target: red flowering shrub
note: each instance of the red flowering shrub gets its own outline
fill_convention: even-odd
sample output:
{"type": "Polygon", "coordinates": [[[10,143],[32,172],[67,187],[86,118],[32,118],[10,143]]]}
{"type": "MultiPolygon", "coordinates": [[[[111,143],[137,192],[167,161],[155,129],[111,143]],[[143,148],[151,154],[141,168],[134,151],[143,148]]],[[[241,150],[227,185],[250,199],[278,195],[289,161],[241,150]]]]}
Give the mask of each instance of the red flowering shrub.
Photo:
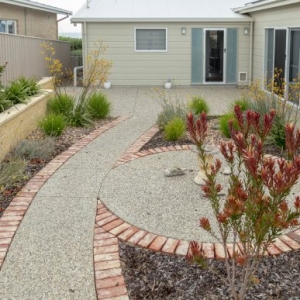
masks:
{"type": "MultiPolygon", "coordinates": [[[[262,254],[274,240],[284,229],[298,225],[298,219],[300,215],[300,198],[296,197],[293,208],[289,207],[286,199],[300,176],[300,157],[296,154],[300,144],[300,131],[295,129],[291,124],[286,125],[286,146],[288,159],[277,159],[273,157],[264,158],[264,144],[271,130],[275,115],[275,110],[263,116],[263,121],[259,114],[253,111],[248,111],[244,115],[238,105],[234,110],[238,125],[238,130],[229,122],[232,141],[220,144],[220,150],[231,171],[229,178],[229,186],[226,194],[225,203],[221,201],[220,191],[224,189],[216,180],[221,168],[221,161],[216,159],[212,166],[207,165],[205,153],[205,139],[207,135],[207,119],[203,112],[195,122],[193,115],[189,114],[187,118],[188,129],[191,137],[196,145],[206,173],[205,184],[202,188],[204,195],[209,198],[218,227],[219,235],[213,232],[210,222],[207,218],[200,218],[200,226],[211,234],[221,242],[224,248],[227,275],[224,279],[229,286],[233,299],[244,299],[250,282],[252,282],[262,254]],[[230,235],[233,239],[233,258],[228,256],[226,244],[230,235]],[[241,265],[242,272],[236,272],[236,265],[241,265]]],[[[202,253],[196,242],[192,242],[188,258],[200,261],[202,253]]]]}

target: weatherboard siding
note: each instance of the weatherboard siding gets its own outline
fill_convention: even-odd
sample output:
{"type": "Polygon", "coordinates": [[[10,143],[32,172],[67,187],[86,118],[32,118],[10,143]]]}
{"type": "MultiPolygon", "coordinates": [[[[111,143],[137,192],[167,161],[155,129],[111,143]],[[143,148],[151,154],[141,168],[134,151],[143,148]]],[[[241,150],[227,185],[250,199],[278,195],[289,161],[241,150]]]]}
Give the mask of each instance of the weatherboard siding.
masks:
{"type": "Polygon", "coordinates": [[[47,12],[34,9],[26,8],[15,5],[0,3],[0,19],[4,19],[13,20],[17,21],[17,34],[22,35],[43,38],[54,40],[57,40],[58,37],[57,32],[57,15],[54,13],[47,12]]]}
{"type": "Polygon", "coordinates": [[[105,57],[113,62],[112,72],[108,79],[115,85],[161,85],[169,79],[173,80],[174,84],[179,85],[191,85],[191,28],[238,28],[238,41],[239,45],[238,56],[238,72],[248,72],[249,62],[249,36],[244,35],[244,27],[249,25],[249,23],[236,23],[227,25],[198,23],[193,24],[179,23],[87,23],[87,51],[93,50],[97,41],[102,40],[108,46],[105,57]],[[167,28],[167,52],[136,52],[134,48],[134,28],[167,28]],[[186,27],[187,30],[186,35],[181,35],[181,27],[186,27]]]}
{"type": "Polygon", "coordinates": [[[275,28],[300,27],[300,3],[298,4],[290,5],[286,7],[281,7],[258,12],[251,13],[251,16],[255,18],[254,27],[253,56],[253,78],[256,80],[263,80],[264,74],[264,56],[265,52],[264,48],[265,42],[265,28],[275,28]]]}

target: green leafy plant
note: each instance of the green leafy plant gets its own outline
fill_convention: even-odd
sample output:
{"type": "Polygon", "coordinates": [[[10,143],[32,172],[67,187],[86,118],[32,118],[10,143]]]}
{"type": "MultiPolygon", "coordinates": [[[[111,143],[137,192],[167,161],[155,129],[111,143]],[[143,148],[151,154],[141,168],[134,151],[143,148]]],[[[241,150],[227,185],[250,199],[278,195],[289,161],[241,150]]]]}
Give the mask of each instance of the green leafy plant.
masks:
{"type": "Polygon", "coordinates": [[[162,107],[162,111],[158,114],[157,118],[156,123],[161,130],[165,130],[164,129],[168,122],[177,117],[182,118],[180,119],[185,120],[187,111],[186,107],[177,99],[174,100],[170,98],[168,98],[164,90],[159,89],[155,89],[157,95],[160,101],[160,103],[162,107]]]}
{"type": "MultiPolygon", "coordinates": [[[[217,225],[217,233],[213,230],[209,219],[205,217],[200,218],[200,226],[218,240],[223,246],[225,257],[226,277],[220,277],[229,287],[232,297],[237,300],[245,299],[250,284],[259,280],[255,276],[263,253],[266,253],[269,246],[285,229],[299,225],[300,209],[300,196],[295,197],[293,206],[286,201],[298,179],[300,174],[300,156],[296,154],[300,144],[300,130],[296,130],[292,123],[285,126],[286,136],[287,160],[264,156],[264,146],[273,125],[275,114],[274,110],[262,117],[257,113],[249,110],[244,115],[239,106],[235,106],[235,117],[238,123],[238,130],[234,130],[233,121],[229,122],[232,139],[226,143],[221,143],[220,148],[222,154],[231,171],[229,178],[229,186],[225,194],[225,202],[221,197],[220,192],[224,190],[218,179],[222,164],[219,159],[215,159],[212,165],[208,165],[205,150],[207,131],[207,120],[204,112],[195,123],[193,114],[188,115],[188,128],[191,138],[195,143],[207,178],[202,189],[204,196],[209,199],[217,225]],[[233,240],[232,244],[233,250],[230,256],[227,251],[227,244],[230,236],[233,240]]],[[[198,243],[193,241],[190,246],[188,257],[191,260],[200,261],[205,259],[198,243]]]]}
{"type": "Polygon", "coordinates": [[[37,83],[33,78],[26,79],[26,78],[22,76],[18,79],[14,81],[9,85],[4,88],[3,93],[3,97],[7,100],[12,102],[13,104],[24,103],[28,100],[28,97],[38,94],[40,90],[40,88],[37,83]]]}
{"type": "Polygon", "coordinates": [[[82,127],[90,125],[92,122],[91,116],[88,113],[85,99],[80,98],[76,100],[76,101],[73,109],[69,115],[65,117],[67,124],[71,126],[78,127],[82,127]]]}
{"type": "Polygon", "coordinates": [[[23,159],[30,160],[38,158],[38,159],[47,160],[52,157],[55,151],[55,143],[53,139],[54,138],[44,138],[46,139],[34,141],[36,140],[24,140],[19,143],[16,147],[13,152],[14,157],[19,157],[23,159]]]}
{"type": "Polygon", "coordinates": [[[194,96],[188,104],[189,109],[195,114],[197,115],[203,112],[205,112],[207,115],[209,112],[209,107],[205,99],[201,96],[194,96]]]}
{"type": "Polygon", "coordinates": [[[235,100],[233,104],[231,105],[230,110],[231,111],[233,111],[235,106],[237,106],[238,105],[243,112],[251,108],[251,103],[250,99],[246,97],[242,97],[242,98],[235,100]]]}
{"type": "Polygon", "coordinates": [[[0,112],[2,112],[13,106],[13,102],[7,99],[6,98],[4,91],[1,91],[0,89],[0,112]]]}
{"type": "Polygon", "coordinates": [[[62,116],[68,117],[72,112],[74,108],[75,102],[75,101],[74,97],[66,93],[57,93],[54,98],[49,99],[48,104],[47,102],[48,109],[50,113],[64,115],[62,116]]]}
{"type": "Polygon", "coordinates": [[[4,72],[6,68],[7,64],[7,61],[6,63],[2,65],[1,63],[0,66],[0,87],[1,89],[2,85],[1,79],[2,75],[4,72]]]}
{"type": "Polygon", "coordinates": [[[65,127],[65,121],[63,115],[49,114],[46,118],[39,123],[40,128],[43,130],[46,135],[53,136],[60,136],[63,131],[65,127]]]}
{"type": "Polygon", "coordinates": [[[234,115],[234,113],[230,112],[223,115],[219,118],[219,129],[220,131],[225,137],[230,138],[231,136],[229,122],[232,121],[235,128],[237,129],[238,125],[237,121],[234,115]]]}
{"type": "Polygon", "coordinates": [[[26,163],[23,159],[17,158],[13,158],[15,159],[11,159],[7,162],[1,162],[0,165],[0,191],[2,191],[7,188],[13,187],[14,186],[21,181],[25,179],[26,179],[25,168],[26,170],[26,163]]]}
{"type": "Polygon", "coordinates": [[[39,93],[40,91],[40,87],[34,78],[26,78],[23,76],[22,76],[17,80],[20,85],[22,90],[25,92],[27,97],[33,96],[39,93]]]}
{"type": "Polygon", "coordinates": [[[98,92],[93,92],[88,98],[86,104],[87,111],[90,116],[94,119],[101,119],[106,118],[109,114],[111,110],[111,104],[105,94],[98,92]]]}
{"type": "Polygon", "coordinates": [[[26,90],[24,89],[22,84],[17,80],[12,82],[10,82],[12,83],[8,86],[4,88],[4,97],[8,100],[12,102],[13,104],[26,103],[27,97],[26,90]]]}
{"type": "Polygon", "coordinates": [[[166,140],[173,141],[175,141],[181,138],[185,134],[186,130],[186,128],[185,121],[184,121],[179,117],[174,117],[173,119],[168,122],[164,129],[165,136],[166,140]]]}

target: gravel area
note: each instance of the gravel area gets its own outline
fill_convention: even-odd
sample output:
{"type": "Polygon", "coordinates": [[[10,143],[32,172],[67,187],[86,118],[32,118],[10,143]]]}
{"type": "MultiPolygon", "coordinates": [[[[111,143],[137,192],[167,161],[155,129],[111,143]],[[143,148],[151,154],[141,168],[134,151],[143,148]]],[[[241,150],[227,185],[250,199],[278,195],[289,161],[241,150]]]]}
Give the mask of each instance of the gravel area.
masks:
{"type": "MultiPolygon", "coordinates": [[[[209,260],[209,269],[202,269],[197,264],[188,262],[185,257],[181,257],[158,253],[132,246],[124,243],[120,243],[120,252],[123,272],[130,300],[152,299],[171,300],[193,300],[197,299],[202,300],[222,300],[231,299],[229,291],[227,287],[214,272],[225,275],[224,271],[225,269],[223,261],[213,260],[209,260]],[[210,271],[211,267],[215,272],[210,271]]],[[[277,257],[267,257],[262,259],[257,275],[260,283],[252,285],[246,298],[250,300],[259,299],[269,300],[282,299],[300,299],[300,251],[293,251],[281,255],[277,257]]]]}

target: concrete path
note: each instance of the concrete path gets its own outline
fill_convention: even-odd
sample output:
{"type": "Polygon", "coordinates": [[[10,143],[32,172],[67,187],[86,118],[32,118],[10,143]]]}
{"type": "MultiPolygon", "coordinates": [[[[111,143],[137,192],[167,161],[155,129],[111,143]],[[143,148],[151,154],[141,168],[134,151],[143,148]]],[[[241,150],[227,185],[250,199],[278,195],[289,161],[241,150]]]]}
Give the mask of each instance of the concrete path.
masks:
{"type": "MultiPolygon", "coordinates": [[[[22,300],[49,299],[70,299],[83,300],[96,299],[94,282],[93,259],[93,238],[97,199],[100,190],[106,178],[113,180],[110,176],[111,168],[116,161],[137,138],[152,126],[160,109],[155,93],[149,87],[116,87],[106,91],[114,105],[114,115],[128,115],[130,118],[101,135],[65,163],[46,183],[39,191],[29,208],[13,240],[0,273],[0,299],[22,300]]],[[[202,93],[208,101],[212,114],[219,114],[226,111],[229,102],[239,97],[239,91],[234,88],[205,87],[207,88],[177,88],[166,92],[167,97],[171,97],[186,102],[187,95],[202,93]]],[[[132,182],[132,190],[136,183],[132,182]]],[[[120,206],[125,205],[120,201],[120,206]]]]}

